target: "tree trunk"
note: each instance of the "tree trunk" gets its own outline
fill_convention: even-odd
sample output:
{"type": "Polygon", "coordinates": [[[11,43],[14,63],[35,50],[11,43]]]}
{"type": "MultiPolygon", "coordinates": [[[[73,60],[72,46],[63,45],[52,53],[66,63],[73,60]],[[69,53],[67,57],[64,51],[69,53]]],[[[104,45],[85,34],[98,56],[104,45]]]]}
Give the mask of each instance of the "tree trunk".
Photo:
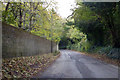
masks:
{"type": "Polygon", "coordinates": [[[26,9],[25,3],[24,1],[24,7],[23,11],[24,17],[23,25],[23,29],[25,29],[25,19],[26,15],[25,12],[26,14],[25,7],[26,9]]]}
{"type": "MultiPolygon", "coordinates": [[[[5,7],[5,11],[6,13],[9,7],[10,3],[11,2],[8,2],[6,8],[5,7]]],[[[5,21],[6,23],[6,15],[3,15],[5,21]]]]}
{"type": "Polygon", "coordinates": [[[32,6],[30,1],[30,14],[29,19],[30,17],[29,22],[30,20],[29,25],[29,30],[31,30],[31,19],[32,21],[31,13],[32,15],[31,10],[31,6],[32,6]]]}
{"type": "Polygon", "coordinates": [[[6,7],[5,11],[7,11],[10,4],[10,2],[8,2],[6,7]]]}
{"type": "Polygon", "coordinates": [[[112,37],[113,41],[112,39],[113,47],[116,48],[120,48],[120,44],[117,34],[117,32],[114,25],[113,18],[112,16],[109,16],[108,21],[108,25],[111,32],[112,37]]]}
{"type": "Polygon", "coordinates": [[[113,44],[113,47],[116,48],[120,48],[120,43],[117,35],[116,34],[116,30],[112,29],[110,29],[112,35],[113,41],[112,40],[113,44]]]}
{"type": "Polygon", "coordinates": [[[22,6],[21,1],[19,7],[20,11],[19,9],[20,14],[19,17],[20,15],[19,21],[19,25],[18,25],[20,29],[22,26],[22,13],[21,4],[22,6]]]}

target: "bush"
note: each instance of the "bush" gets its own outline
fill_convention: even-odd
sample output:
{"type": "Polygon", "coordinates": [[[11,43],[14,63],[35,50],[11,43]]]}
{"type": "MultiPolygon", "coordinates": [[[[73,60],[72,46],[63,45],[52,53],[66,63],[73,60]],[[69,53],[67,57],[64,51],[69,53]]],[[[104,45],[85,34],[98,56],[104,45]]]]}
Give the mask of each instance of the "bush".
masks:
{"type": "Polygon", "coordinates": [[[119,59],[120,61],[120,48],[114,48],[110,50],[110,52],[106,55],[110,58],[115,59],[119,59]]]}
{"type": "Polygon", "coordinates": [[[115,59],[120,59],[120,48],[112,48],[112,46],[107,46],[109,47],[95,47],[90,49],[92,53],[103,54],[110,58],[115,59]]]}
{"type": "Polygon", "coordinates": [[[110,46],[106,47],[101,47],[98,51],[98,53],[103,54],[109,54],[109,53],[112,49],[112,47],[110,46]]]}
{"type": "Polygon", "coordinates": [[[120,48],[114,48],[111,46],[104,47],[102,46],[97,46],[93,45],[87,41],[86,42],[73,44],[67,46],[67,50],[68,49],[79,51],[93,53],[100,54],[104,55],[103,54],[110,58],[115,59],[120,59],[120,48]]]}
{"type": "Polygon", "coordinates": [[[91,46],[91,44],[87,41],[86,41],[82,43],[80,42],[75,44],[71,44],[67,46],[67,49],[80,51],[88,51],[91,46]]]}
{"type": "Polygon", "coordinates": [[[54,52],[53,53],[54,57],[55,56],[59,54],[60,52],[61,51],[56,51],[54,52]]]}

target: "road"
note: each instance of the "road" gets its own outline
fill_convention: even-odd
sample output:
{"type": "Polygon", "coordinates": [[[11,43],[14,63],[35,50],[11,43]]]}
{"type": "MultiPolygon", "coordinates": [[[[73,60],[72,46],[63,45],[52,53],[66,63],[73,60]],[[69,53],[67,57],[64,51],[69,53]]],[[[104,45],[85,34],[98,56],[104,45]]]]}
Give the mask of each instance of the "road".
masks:
{"type": "Polygon", "coordinates": [[[116,66],[111,65],[97,59],[87,56],[81,54],[77,52],[68,50],[61,50],[60,53],[61,51],[61,56],[45,71],[43,73],[41,76],[37,76],[37,77],[44,78],[118,78],[118,67],[116,66]]]}

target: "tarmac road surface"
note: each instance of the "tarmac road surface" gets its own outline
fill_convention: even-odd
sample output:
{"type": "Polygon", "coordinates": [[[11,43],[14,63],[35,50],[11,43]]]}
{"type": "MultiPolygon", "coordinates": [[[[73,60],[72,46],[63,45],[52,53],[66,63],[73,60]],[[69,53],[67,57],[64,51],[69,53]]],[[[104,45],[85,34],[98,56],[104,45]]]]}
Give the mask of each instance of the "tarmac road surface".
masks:
{"type": "Polygon", "coordinates": [[[39,76],[39,74],[35,76],[38,78],[118,78],[118,74],[119,75],[118,72],[118,67],[104,62],[94,58],[84,55],[81,54],[77,52],[68,50],[60,50],[61,54],[61,56],[49,67],[45,70],[41,76],[39,76]]]}

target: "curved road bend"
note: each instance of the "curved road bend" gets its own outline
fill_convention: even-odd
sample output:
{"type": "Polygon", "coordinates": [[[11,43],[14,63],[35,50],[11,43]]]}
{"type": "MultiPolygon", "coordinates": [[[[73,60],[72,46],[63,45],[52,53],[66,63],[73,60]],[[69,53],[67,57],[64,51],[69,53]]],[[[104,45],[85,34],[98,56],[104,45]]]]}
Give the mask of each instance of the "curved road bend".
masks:
{"type": "Polygon", "coordinates": [[[114,66],[110,64],[108,64],[97,59],[87,56],[81,54],[77,52],[68,50],[61,50],[60,53],[61,51],[61,55],[46,71],[45,70],[41,76],[40,76],[39,72],[35,77],[40,78],[118,78],[118,67],[114,66]]]}

